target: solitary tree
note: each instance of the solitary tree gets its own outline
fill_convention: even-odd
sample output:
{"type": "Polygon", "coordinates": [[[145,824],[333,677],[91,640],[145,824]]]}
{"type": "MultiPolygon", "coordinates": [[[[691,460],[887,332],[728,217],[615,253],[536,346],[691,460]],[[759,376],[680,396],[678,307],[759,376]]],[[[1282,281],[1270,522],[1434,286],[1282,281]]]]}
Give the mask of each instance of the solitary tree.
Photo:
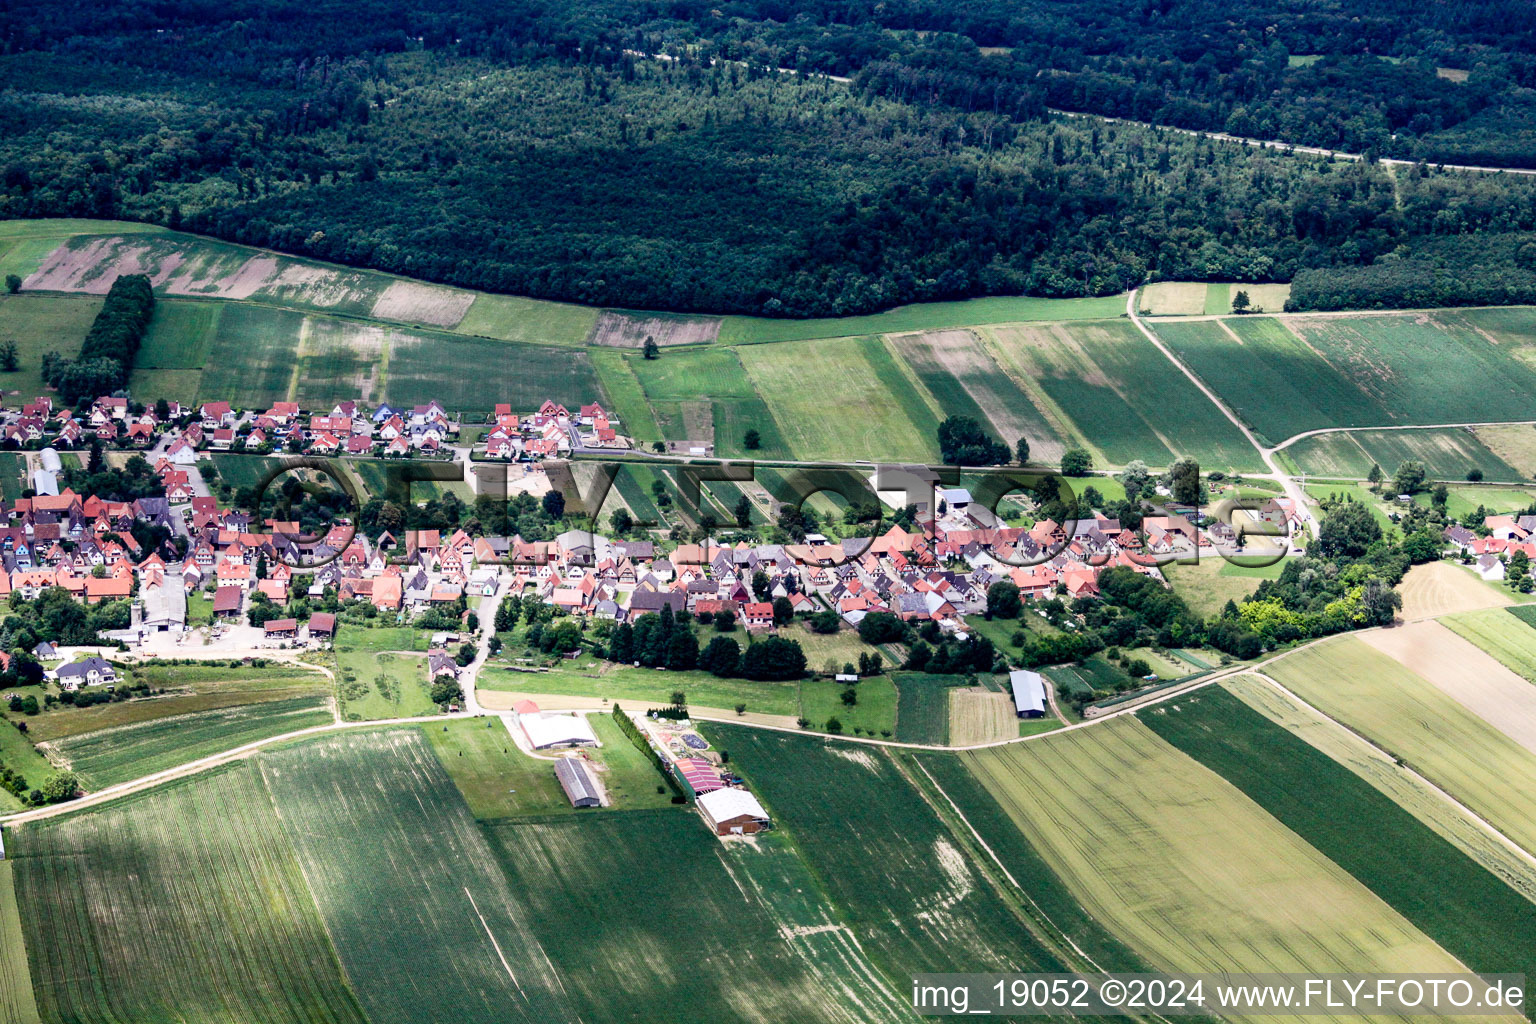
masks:
{"type": "Polygon", "coordinates": [[[17,343],[11,339],[0,343],[0,371],[9,372],[16,372],[19,368],[19,361],[17,343]]]}
{"type": "Polygon", "coordinates": [[[745,530],[749,528],[751,524],[752,503],[746,495],[742,494],[734,505],[733,512],[734,519],[738,528],[745,530]]]}
{"type": "Polygon", "coordinates": [[[1064,452],[1061,461],[1061,472],[1067,476],[1085,476],[1092,470],[1092,457],[1087,451],[1080,448],[1071,448],[1064,452]]]}
{"type": "Polygon", "coordinates": [[[1250,299],[1246,291],[1240,290],[1234,294],[1232,301],[1232,308],[1235,313],[1244,313],[1250,308],[1250,299]]]}
{"type": "Polygon", "coordinates": [[[9,293],[14,294],[18,292],[22,284],[22,277],[13,273],[6,275],[5,281],[6,288],[9,293]]]}
{"type": "Polygon", "coordinates": [[[1030,453],[1030,446],[1027,438],[1020,437],[1016,442],[1015,451],[1016,461],[1021,465],[1027,465],[1030,453]]]}
{"type": "Polygon", "coordinates": [[[1367,478],[1373,489],[1379,489],[1381,483],[1384,477],[1383,471],[1379,465],[1373,462],[1367,478]]]}
{"type": "Polygon", "coordinates": [[[649,360],[653,360],[659,358],[659,347],[652,336],[648,335],[645,339],[642,350],[644,359],[649,360]]]}
{"type": "Polygon", "coordinates": [[[744,433],[743,440],[743,445],[746,450],[758,450],[761,445],[761,437],[758,429],[749,429],[744,433]]]}
{"type": "Polygon", "coordinates": [[[1466,472],[1466,479],[1471,482],[1481,482],[1484,478],[1484,473],[1482,469],[1477,467],[1473,467],[1466,472]]]}
{"type": "Polygon", "coordinates": [[[561,519],[565,512],[565,500],[562,492],[554,489],[545,493],[541,500],[543,511],[553,519],[561,519]]]}

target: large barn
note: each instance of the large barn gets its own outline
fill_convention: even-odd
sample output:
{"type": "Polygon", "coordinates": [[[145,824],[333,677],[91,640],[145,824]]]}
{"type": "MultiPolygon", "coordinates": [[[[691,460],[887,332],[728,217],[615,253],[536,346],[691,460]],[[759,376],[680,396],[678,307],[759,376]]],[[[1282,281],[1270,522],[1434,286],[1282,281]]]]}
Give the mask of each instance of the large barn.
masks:
{"type": "Polygon", "coordinates": [[[736,835],[749,835],[771,828],[771,822],[766,811],[753,795],[742,789],[723,788],[699,795],[697,799],[697,807],[706,822],[718,836],[736,835]]]}
{"type": "Polygon", "coordinates": [[[579,715],[547,714],[537,712],[518,715],[518,722],[533,749],[540,750],[564,747],[596,747],[599,742],[586,718],[579,715]]]}
{"type": "Polygon", "coordinates": [[[1014,670],[1009,673],[1017,718],[1042,718],[1045,713],[1045,689],[1043,680],[1040,674],[1029,670],[1014,670]]]}
{"type": "Polygon", "coordinates": [[[600,791],[585,762],[578,757],[563,757],[555,762],[555,774],[562,788],[574,807],[578,808],[597,807],[602,805],[600,791]]]}

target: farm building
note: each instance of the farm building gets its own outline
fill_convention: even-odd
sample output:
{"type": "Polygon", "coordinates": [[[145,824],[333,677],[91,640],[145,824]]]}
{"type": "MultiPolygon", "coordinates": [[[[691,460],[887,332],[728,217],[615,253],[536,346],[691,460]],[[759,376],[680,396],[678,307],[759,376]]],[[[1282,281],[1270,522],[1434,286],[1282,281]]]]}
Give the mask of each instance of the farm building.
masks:
{"type": "Polygon", "coordinates": [[[1044,683],[1039,673],[1026,670],[1014,670],[1009,673],[1017,718],[1042,718],[1045,713],[1045,692],[1044,683]]]}
{"type": "Polygon", "coordinates": [[[723,788],[698,796],[697,807],[706,822],[718,836],[754,834],[772,827],[766,811],[751,793],[740,789],[723,788]]]}
{"type": "Polygon", "coordinates": [[[585,762],[578,757],[563,757],[555,762],[555,774],[567,797],[575,808],[598,807],[602,805],[599,789],[585,762]]]}
{"type": "Polygon", "coordinates": [[[677,774],[696,796],[722,789],[723,785],[719,772],[709,761],[702,758],[682,758],[677,760],[675,765],[677,774]]]}
{"type": "Polygon", "coordinates": [[[265,624],[265,638],[270,639],[291,639],[295,637],[297,632],[297,623],[294,618],[268,620],[265,624]]]}
{"type": "Polygon", "coordinates": [[[168,584],[162,576],[157,575],[140,587],[141,614],[140,625],[145,632],[178,631],[185,629],[186,611],[186,591],[178,576],[168,584]]]}
{"type": "Polygon", "coordinates": [[[529,714],[518,714],[518,721],[533,748],[537,750],[581,746],[598,747],[598,741],[585,717],[576,715],[545,714],[537,712],[529,714]]]}
{"type": "Polygon", "coordinates": [[[213,604],[213,614],[217,617],[233,618],[239,616],[241,608],[243,593],[240,587],[233,586],[221,586],[216,589],[213,604]]]}
{"type": "Polygon", "coordinates": [[[335,630],[335,615],[331,613],[313,613],[310,618],[308,625],[310,638],[318,640],[330,640],[334,638],[335,630]]]}

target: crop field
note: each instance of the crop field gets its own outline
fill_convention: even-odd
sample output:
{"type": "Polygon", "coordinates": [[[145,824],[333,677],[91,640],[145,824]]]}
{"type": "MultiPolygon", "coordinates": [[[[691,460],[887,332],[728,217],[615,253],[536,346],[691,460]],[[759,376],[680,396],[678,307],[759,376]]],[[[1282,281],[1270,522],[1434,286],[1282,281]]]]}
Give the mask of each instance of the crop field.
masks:
{"type": "Polygon", "coordinates": [[[598,311],[593,308],[514,296],[489,293],[476,293],[468,311],[454,328],[455,332],[507,341],[551,345],[584,345],[597,319],[598,311]]]}
{"type": "Polygon", "coordinates": [[[904,742],[932,744],[944,744],[949,743],[951,706],[949,693],[952,677],[909,672],[901,672],[894,675],[899,697],[898,706],[896,738],[904,742]]]}
{"type": "Polygon", "coordinates": [[[1154,732],[1232,783],[1301,838],[1314,845],[1446,952],[1429,949],[1406,951],[1388,970],[1443,970],[1447,952],[1477,972],[1529,972],[1536,967],[1536,920],[1529,901],[1365,780],[1223,690],[1211,688],[1180,702],[1179,710],[1143,712],[1141,717],[1154,732]]]}
{"type": "Polygon", "coordinates": [[[604,405],[611,415],[619,419],[622,432],[634,438],[639,447],[664,436],[643,388],[625,354],[616,351],[594,350],[588,356],[608,398],[604,405]]]}
{"type": "Polygon", "coordinates": [[[1536,682],[1536,628],[1509,609],[1487,609],[1479,611],[1449,615],[1438,621],[1495,658],[1503,666],[1531,682],[1536,682]]]}
{"type": "Polygon", "coordinates": [[[1081,664],[1051,666],[1042,670],[1043,675],[1058,686],[1063,695],[1085,696],[1098,691],[1113,691],[1129,685],[1130,677],[1122,670],[1108,661],[1101,655],[1094,655],[1081,664]]]}
{"type": "Polygon", "coordinates": [[[220,315],[216,331],[207,349],[207,358],[196,398],[200,401],[226,400],[243,408],[269,408],[272,402],[286,400],[307,318],[298,311],[237,303],[228,305],[220,315]]]}
{"type": "Polygon", "coordinates": [[[390,282],[379,295],[369,313],[370,317],[441,327],[452,327],[462,320],[476,297],[475,292],[396,278],[390,282]]]}
{"type": "Polygon", "coordinates": [[[1157,324],[1157,333],[1256,430],[1274,443],[1301,432],[1325,427],[1466,422],[1472,409],[1480,421],[1530,419],[1528,396],[1536,386],[1536,372],[1460,313],[1349,316],[1345,317],[1245,317],[1211,321],[1157,324]]]}
{"type": "Polygon", "coordinates": [[[878,969],[888,978],[904,983],[915,971],[1059,970],[1064,962],[1038,937],[1010,890],[1001,890],[987,866],[968,855],[968,837],[953,831],[909,778],[914,768],[886,750],[798,735],[707,724],[703,731],[715,746],[730,749],[732,764],[747,777],[778,825],[790,831],[800,852],[878,969]]]}
{"type": "Polygon", "coordinates": [[[989,690],[983,687],[957,687],[949,690],[949,743],[956,746],[983,744],[1017,737],[1020,733],[1020,725],[1011,694],[989,690]]]}
{"type": "Polygon", "coordinates": [[[34,273],[55,250],[72,236],[84,233],[153,234],[165,231],[159,226],[129,222],[57,218],[33,220],[12,220],[0,225],[0,275],[16,274],[24,279],[34,273]]]}
{"type": "Polygon", "coordinates": [[[408,627],[384,627],[370,629],[346,628],[339,634],[335,648],[338,667],[338,695],[343,718],[348,721],[371,720],[428,715],[438,710],[430,698],[430,684],[427,678],[427,660],[423,653],[404,653],[424,650],[421,635],[408,627]]]}
{"type": "Polygon", "coordinates": [[[1522,479],[1536,476],[1536,424],[1512,424],[1507,425],[1475,427],[1473,431],[1478,440],[1504,463],[1515,468],[1522,479]]]}
{"type": "Polygon", "coordinates": [[[422,404],[435,398],[451,411],[487,414],[499,403],[510,402],[515,410],[535,409],[547,398],[571,407],[605,398],[586,352],[550,353],[547,348],[474,338],[446,341],[442,335],[417,336],[403,332],[392,332],[385,397],[398,404],[422,404]]]}
{"type": "Polygon", "coordinates": [[[1215,773],[1169,745],[1138,720],[1123,718],[1060,736],[964,754],[962,758],[1086,909],[1158,969],[1182,971],[1372,971],[1455,970],[1455,961],[1358,882],[1215,773]]]}
{"type": "Polygon", "coordinates": [[[589,344],[606,347],[641,349],[648,338],[661,347],[711,343],[717,338],[722,318],[679,314],[635,313],[606,310],[599,313],[588,340],[589,344]]]}
{"type": "Polygon", "coordinates": [[[783,437],[796,458],[809,460],[862,459],[925,462],[936,458],[939,416],[878,336],[827,342],[798,342],[736,349],[754,386],[766,400],[783,437]]]}
{"type": "Polygon", "coordinates": [[[1025,297],[997,297],[909,305],[866,316],[802,320],[788,320],[735,316],[726,317],[719,333],[721,344],[746,344],[850,337],[877,334],[933,330],[988,324],[1108,318],[1124,314],[1126,298],[1124,294],[1116,296],[1064,299],[1025,297]]]}
{"type": "Polygon", "coordinates": [[[161,299],[156,302],[154,313],[134,363],[134,369],[188,370],[201,368],[206,361],[208,347],[217,330],[218,321],[225,307],[223,303],[203,301],[161,299]]]}
{"type": "MultiPolygon", "coordinates": [[[[102,305],[100,297],[15,294],[0,294],[0,322],[4,340],[15,341],[17,348],[19,369],[13,372],[0,372],[0,390],[28,401],[46,392],[41,373],[41,365],[44,354],[54,350],[71,359],[78,354],[85,336],[102,305]]],[[[22,403],[12,402],[7,405],[15,406],[22,403]]]]}
{"type": "Polygon", "coordinates": [[[14,864],[10,861],[0,861],[0,1018],[12,1024],[40,1024],[40,1018],[34,995],[19,911],[15,896],[13,881],[14,864]]]}
{"type": "Polygon", "coordinates": [[[255,767],[239,764],[79,813],[7,831],[8,856],[13,867],[37,999],[45,1020],[95,1022],[175,1020],[187,1024],[295,1024],[362,1024],[364,1018],[347,986],[292,850],[255,767]]]}
{"type": "Polygon", "coordinates": [[[1269,674],[1325,714],[1340,721],[1403,760],[1479,814],[1527,850],[1536,850],[1536,797],[1526,782],[1536,775],[1536,756],[1426,679],[1355,638],[1345,637],[1298,652],[1269,666],[1269,674]]]}
{"type": "Polygon", "coordinates": [[[49,746],[77,772],[84,788],[94,790],[138,778],[184,763],[260,740],[335,721],[327,698],[303,697],[217,709],[95,731],[52,742],[49,746]]]}
{"type": "Polygon", "coordinates": [[[286,398],[301,404],[305,409],[328,408],[337,400],[356,399],[372,403],[384,397],[390,358],[397,344],[421,343],[421,339],[387,328],[380,324],[309,315],[305,320],[297,350],[289,355],[292,366],[292,375],[286,398]]]}
{"type": "Polygon", "coordinates": [[[997,366],[978,335],[971,330],[951,330],[890,336],[890,341],[899,355],[910,366],[947,415],[969,415],[1010,448],[1021,436],[1030,439],[1032,459],[1046,462],[1058,462],[1064,446],[1048,421],[1013,380],[997,366]]]}
{"type": "MultiPolygon", "coordinates": [[[[649,409],[641,423],[656,425],[654,434],[639,436],[716,444],[719,455],[786,459],[792,455],[766,405],[754,388],[735,352],[721,347],[665,352],[656,360],[646,360],[632,353],[612,354],[598,350],[593,355],[605,383],[614,381],[609,394],[631,388],[629,378],[636,378],[649,409]],[[713,426],[710,436],[698,436],[685,412],[685,403],[708,402],[713,426]],[[748,452],[742,442],[747,429],[756,429],[761,436],[760,448],[748,452]]],[[[639,417],[639,407],[628,414],[639,417]]]]}
{"type": "Polygon", "coordinates": [[[1302,471],[1315,476],[1365,479],[1374,463],[1390,476],[1403,461],[1421,461],[1432,479],[1463,480],[1470,469],[1479,469],[1490,481],[1513,481],[1522,478],[1522,472],[1507,463],[1485,445],[1472,430],[1451,428],[1407,431],[1366,430],[1323,434],[1302,439],[1284,450],[1302,471]]]}
{"type": "Polygon", "coordinates": [[[888,735],[896,732],[898,719],[898,696],[896,686],[887,674],[864,679],[853,687],[857,695],[857,703],[850,706],[843,703],[840,696],[849,685],[828,679],[815,678],[802,680],[799,684],[800,696],[799,716],[807,719],[814,730],[824,730],[830,719],[837,718],[844,732],[888,735]]]}
{"type": "Polygon", "coordinates": [[[563,985],[577,1011],[570,1020],[709,1020],[744,1022],[911,1020],[910,1014],[863,958],[782,836],[769,836],[728,848],[710,835],[693,815],[670,808],[636,813],[568,816],[492,827],[487,830],[514,890],[524,895],[535,934],[561,970],[563,985]],[[728,924],[728,942],[724,937],[711,923],[728,924]],[[639,886],[632,880],[664,869],[639,886]]]}
{"type": "Polygon", "coordinates": [[[1439,790],[1380,749],[1272,685],[1253,676],[1245,675],[1225,679],[1219,686],[1270,721],[1298,737],[1381,792],[1433,832],[1451,842],[1468,857],[1531,899],[1536,900],[1536,864],[1491,832],[1482,821],[1445,798],[1439,790]]]}
{"type": "Polygon", "coordinates": [[[982,334],[991,338],[1002,365],[1017,380],[1036,382],[1050,406],[1043,409],[1048,419],[1072,425],[1058,434],[1082,438],[1099,454],[1098,464],[1122,465],[1139,457],[1151,465],[1167,465],[1177,456],[1192,456],[1208,469],[1253,470],[1263,467],[1257,453],[1230,421],[1128,321],[1113,321],[990,329],[982,334]]]}
{"type": "MultiPolygon", "coordinates": [[[[1157,282],[1145,286],[1136,299],[1140,309],[1150,311],[1152,315],[1200,315],[1210,312],[1207,308],[1208,285],[1203,282],[1157,282]]],[[[1218,309],[1213,312],[1231,312],[1229,303],[1225,309],[1218,309]]]]}
{"type": "Polygon", "coordinates": [[[371,1024],[412,1024],[424,1020],[483,1022],[574,1020],[558,974],[533,935],[522,899],[510,888],[493,851],[425,738],[415,729],[342,734],[262,754],[259,766],[343,967],[349,977],[369,979],[356,993],[371,1024]],[[430,965],[415,970],[401,961],[407,950],[428,957],[430,965]]]}
{"type": "Polygon", "coordinates": [[[1509,606],[1512,602],[1509,590],[1486,583],[1469,571],[1446,562],[1433,562],[1413,567],[1407,574],[1399,588],[1403,600],[1402,617],[1409,620],[1480,609],[1509,606]]]}

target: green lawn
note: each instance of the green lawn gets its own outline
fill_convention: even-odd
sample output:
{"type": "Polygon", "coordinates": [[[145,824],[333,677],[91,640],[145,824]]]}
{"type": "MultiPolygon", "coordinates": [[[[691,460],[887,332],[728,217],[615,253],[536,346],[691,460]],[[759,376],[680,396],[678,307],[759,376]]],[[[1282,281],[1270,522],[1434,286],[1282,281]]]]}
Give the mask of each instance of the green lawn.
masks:
{"type": "Polygon", "coordinates": [[[826,679],[807,679],[800,682],[800,715],[809,721],[813,730],[824,731],[830,719],[835,718],[842,723],[842,732],[853,734],[860,729],[865,734],[883,735],[895,732],[897,724],[897,691],[889,676],[883,675],[864,679],[854,686],[858,702],[851,706],[843,703],[841,695],[849,685],[826,679]]]}
{"type": "Polygon", "coordinates": [[[425,651],[425,639],[419,632],[408,627],[362,628],[348,624],[341,627],[336,645],[338,668],[338,689],[343,717],[350,721],[383,719],[427,715],[438,711],[430,698],[425,655],[395,652],[425,651]]]}
{"type": "Polygon", "coordinates": [[[484,689],[601,698],[623,703],[626,708],[637,711],[670,704],[672,692],[685,691],[690,704],[728,710],[740,702],[746,703],[748,712],[787,715],[799,714],[798,685],[793,682],[763,682],[740,679],[722,679],[705,672],[672,672],[630,667],[609,667],[598,675],[561,669],[539,673],[493,670],[484,673],[477,685],[484,689]]]}

